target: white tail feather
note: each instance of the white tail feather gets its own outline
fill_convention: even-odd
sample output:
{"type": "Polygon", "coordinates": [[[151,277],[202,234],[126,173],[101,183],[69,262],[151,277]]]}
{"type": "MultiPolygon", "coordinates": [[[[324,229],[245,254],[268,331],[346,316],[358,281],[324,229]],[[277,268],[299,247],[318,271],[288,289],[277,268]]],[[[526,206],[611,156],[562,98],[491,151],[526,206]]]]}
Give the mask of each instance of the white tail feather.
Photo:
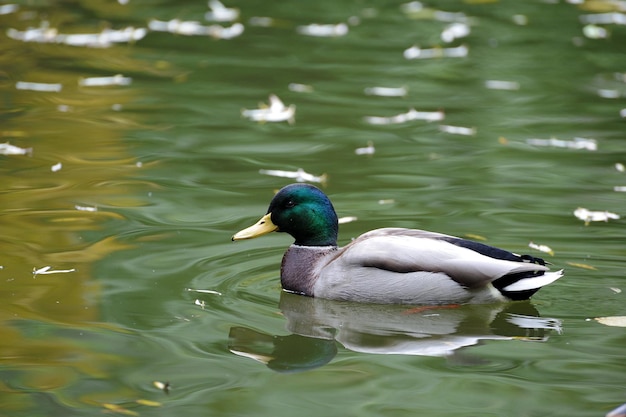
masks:
{"type": "Polygon", "coordinates": [[[509,292],[519,292],[528,290],[537,289],[547,285],[557,280],[563,276],[563,270],[553,272],[547,272],[542,275],[528,278],[524,278],[503,288],[502,287],[502,291],[509,292]]]}

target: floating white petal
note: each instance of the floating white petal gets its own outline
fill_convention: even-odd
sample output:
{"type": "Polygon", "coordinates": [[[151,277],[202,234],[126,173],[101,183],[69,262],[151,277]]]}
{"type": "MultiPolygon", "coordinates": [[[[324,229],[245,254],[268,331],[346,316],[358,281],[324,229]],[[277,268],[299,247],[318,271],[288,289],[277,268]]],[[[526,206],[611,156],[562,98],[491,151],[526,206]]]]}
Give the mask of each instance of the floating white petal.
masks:
{"type": "Polygon", "coordinates": [[[84,78],[79,81],[79,85],[82,86],[94,87],[95,86],[117,86],[130,85],[133,79],[129,77],[125,77],[120,74],[115,75],[107,77],[96,77],[84,78]]]}
{"type": "Polygon", "coordinates": [[[211,10],[205,14],[205,19],[211,21],[226,22],[236,20],[239,16],[239,10],[235,8],[228,8],[218,0],[210,0],[208,5],[211,10]]]}
{"type": "Polygon", "coordinates": [[[370,95],[388,97],[402,97],[407,95],[408,91],[407,87],[401,86],[403,87],[369,87],[364,90],[365,94],[370,95]]]}
{"type": "Polygon", "coordinates": [[[349,31],[347,23],[340,23],[338,24],[312,24],[300,26],[297,27],[297,32],[304,35],[318,37],[334,37],[345,36],[349,31]]]}
{"type": "Polygon", "coordinates": [[[347,217],[342,217],[338,219],[338,224],[344,224],[356,221],[358,218],[354,216],[345,216],[347,217]]]}
{"type": "Polygon", "coordinates": [[[615,24],[626,25],[626,14],[615,12],[609,13],[602,13],[581,15],[579,18],[582,23],[587,24],[615,24]]]}
{"type": "Polygon", "coordinates": [[[441,34],[441,38],[445,43],[450,43],[457,39],[461,38],[466,37],[470,34],[470,26],[466,23],[456,22],[449,25],[445,28],[441,34]]]}
{"type": "Polygon", "coordinates": [[[485,83],[485,87],[489,89],[498,90],[519,90],[520,86],[519,83],[513,81],[491,80],[486,80],[485,83]]]}
{"type": "Polygon", "coordinates": [[[306,93],[313,92],[314,90],[312,86],[304,84],[296,83],[290,83],[288,86],[289,90],[295,92],[306,93]]]}
{"type": "Polygon", "coordinates": [[[192,292],[203,293],[208,294],[221,295],[223,294],[217,291],[200,289],[195,289],[187,288],[187,291],[192,292]]]}
{"type": "Polygon", "coordinates": [[[0,143],[0,155],[21,155],[32,154],[32,148],[22,148],[12,145],[7,142],[8,143],[0,143]]]}
{"type": "Polygon", "coordinates": [[[292,124],[295,122],[295,113],[296,107],[295,105],[285,106],[284,103],[275,95],[273,94],[269,96],[269,105],[261,105],[261,108],[257,109],[243,109],[241,112],[242,116],[254,121],[265,122],[279,122],[286,121],[292,124]]]}
{"type": "Polygon", "coordinates": [[[79,211],[93,212],[97,212],[97,207],[75,205],[75,209],[79,211]]]}
{"type": "Polygon", "coordinates": [[[422,120],[430,122],[435,121],[439,121],[444,119],[444,112],[442,111],[429,112],[417,111],[412,108],[407,113],[403,113],[389,117],[367,116],[364,118],[367,123],[374,125],[398,124],[416,120],[422,120]]]}
{"type": "Polygon", "coordinates": [[[609,219],[613,219],[616,220],[621,218],[618,214],[607,211],[591,211],[585,208],[578,207],[574,212],[574,215],[579,219],[585,221],[585,224],[589,224],[589,222],[601,221],[608,222],[609,219]]]}
{"type": "Polygon", "coordinates": [[[468,136],[472,136],[476,134],[476,128],[474,127],[451,126],[449,125],[440,125],[439,128],[441,132],[452,134],[463,135],[468,136]]]}
{"type": "Polygon", "coordinates": [[[231,39],[241,35],[244,31],[244,25],[240,23],[235,23],[229,27],[225,27],[218,25],[212,25],[206,26],[196,21],[182,21],[178,19],[174,19],[169,21],[161,21],[154,19],[149,22],[150,30],[161,32],[166,32],[188,36],[211,36],[218,39],[231,39]]]}
{"type": "Polygon", "coordinates": [[[535,243],[531,241],[528,246],[533,249],[550,254],[550,255],[554,255],[554,252],[549,246],[545,245],[535,244],[535,243]]]}
{"type": "Polygon", "coordinates": [[[449,48],[437,48],[423,49],[417,46],[410,47],[403,52],[404,57],[409,60],[414,59],[427,59],[447,57],[456,57],[456,58],[468,56],[469,50],[467,46],[461,44],[461,46],[449,48]]]}
{"type": "Polygon", "coordinates": [[[597,143],[594,139],[584,138],[575,138],[572,140],[562,140],[554,138],[546,139],[531,138],[526,140],[529,145],[538,146],[545,146],[561,148],[578,149],[578,150],[582,149],[592,151],[597,151],[597,143]]]}
{"type": "Polygon", "coordinates": [[[99,33],[77,34],[60,34],[56,28],[50,28],[48,21],[43,21],[38,28],[29,28],[25,31],[21,31],[11,28],[7,29],[7,36],[13,39],[26,42],[45,43],[59,43],[73,46],[96,47],[103,48],[112,46],[115,43],[126,43],[142,39],[147,33],[147,29],[130,27],[118,30],[106,29],[99,33]]]}
{"type": "Polygon", "coordinates": [[[49,274],[68,273],[77,271],[74,268],[66,270],[53,270],[52,271],[51,266],[44,266],[46,267],[38,268],[39,269],[35,268],[33,270],[33,275],[44,275],[49,274]]]}
{"type": "Polygon", "coordinates": [[[593,24],[588,24],[583,27],[583,33],[587,38],[592,39],[605,39],[609,37],[609,32],[604,28],[600,26],[593,24]]]}
{"type": "Polygon", "coordinates": [[[58,83],[42,83],[32,82],[18,81],[16,84],[16,89],[21,90],[27,90],[43,92],[60,92],[62,89],[62,84],[58,83]]]}
{"type": "Polygon", "coordinates": [[[294,179],[298,182],[308,182],[325,183],[327,179],[326,173],[320,176],[316,176],[312,174],[306,172],[302,169],[298,169],[297,171],[293,171],[271,170],[260,169],[259,172],[261,174],[279,177],[290,178],[294,179]]]}
{"type": "Polygon", "coordinates": [[[20,7],[16,4],[3,4],[5,5],[0,5],[0,15],[3,15],[13,13],[18,11],[20,7]]]}
{"type": "Polygon", "coordinates": [[[355,150],[355,154],[360,155],[371,155],[375,153],[375,148],[372,142],[368,142],[368,146],[366,147],[358,148],[355,150]]]}

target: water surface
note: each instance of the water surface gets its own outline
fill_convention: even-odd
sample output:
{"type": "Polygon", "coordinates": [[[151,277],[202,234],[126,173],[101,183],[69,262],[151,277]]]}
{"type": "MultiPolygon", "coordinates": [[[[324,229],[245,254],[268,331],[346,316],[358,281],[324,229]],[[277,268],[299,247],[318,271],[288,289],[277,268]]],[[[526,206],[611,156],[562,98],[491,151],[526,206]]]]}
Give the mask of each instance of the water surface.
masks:
{"type": "Polygon", "coordinates": [[[624,135],[626,30],[619,24],[586,25],[590,15],[621,10],[612,2],[480,2],[442,1],[422,4],[375,1],[361,2],[228,2],[241,11],[235,22],[208,22],[206,2],[109,2],[21,4],[0,14],[2,141],[29,150],[25,155],[0,155],[2,186],[2,307],[0,311],[0,391],[3,413],[14,416],[119,414],[140,415],[366,415],[491,416],[601,416],[626,400],[625,329],[601,324],[593,318],[625,315],[623,219],[586,224],[572,214],[578,207],[624,215],[625,194],[614,189],[626,185],[624,135]],[[387,226],[420,228],[476,239],[514,251],[540,256],[567,272],[563,279],[539,292],[531,303],[436,310],[356,305],[315,300],[280,293],[279,260],[290,239],[280,234],[234,244],[229,237],[264,214],[274,191],[294,180],[261,174],[259,170],[298,171],[328,178],[322,185],[341,216],[357,219],[341,226],[340,245],[368,230],[387,226]],[[147,30],[152,20],[197,22],[186,27],[244,24],[244,32],[230,39],[147,30]],[[296,106],[295,123],[252,122],[241,116],[241,109],[256,109],[271,93],[296,106]],[[297,27],[314,23],[348,25],[343,37],[305,36],[297,27]],[[67,34],[100,34],[103,43],[112,32],[136,37],[108,44],[68,45],[67,34]],[[412,110],[444,113],[444,120],[373,124],[368,116],[390,121],[412,110]],[[405,59],[404,52],[414,46],[442,56],[448,48],[467,47],[467,56],[405,59]],[[447,44],[440,36],[453,23],[466,25],[470,33],[447,44]],[[365,94],[372,87],[405,88],[405,95],[388,97],[365,94]],[[93,86],[83,80],[119,75],[113,85],[93,86]],[[528,247],[530,242],[551,247],[552,255],[528,247]],[[66,273],[32,274],[44,266],[66,273]],[[358,155],[354,150],[372,145],[374,154],[358,155]],[[39,38],[27,29],[44,27],[39,38]],[[41,83],[34,91],[20,82],[41,83]],[[170,383],[167,393],[153,382],[170,383]]]}

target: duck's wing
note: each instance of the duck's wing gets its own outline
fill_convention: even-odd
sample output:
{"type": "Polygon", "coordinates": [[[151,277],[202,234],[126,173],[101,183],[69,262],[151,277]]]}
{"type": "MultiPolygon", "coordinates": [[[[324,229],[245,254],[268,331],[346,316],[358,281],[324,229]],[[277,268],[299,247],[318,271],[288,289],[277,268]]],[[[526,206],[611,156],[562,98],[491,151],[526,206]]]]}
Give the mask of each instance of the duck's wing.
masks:
{"type": "Polygon", "coordinates": [[[518,255],[508,251],[481,243],[444,234],[416,229],[396,228],[381,228],[365,233],[359,237],[365,239],[373,237],[390,236],[408,236],[418,238],[423,238],[441,240],[448,242],[457,246],[467,248],[486,256],[497,259],[506,260],[517,262],[528,262],[543,265],[547,264],[542,258],[534,257],[527,255],[518,255]]]}
{"type": "Polygon", "coordinates": [[[550,270],[540,258],[523,257],[504,250],[475,242],[437,233],[411,229],[388,228],[375,230],[362,235],[344,248],[341,261],[347,263],[352,267],[376,268],[386,271],[400,273],[422,272],[443,273],[462,286],[469,288],[478,288],[505,276],[515,277],[505,285],[513,284],[527,275],[550,270]]]}

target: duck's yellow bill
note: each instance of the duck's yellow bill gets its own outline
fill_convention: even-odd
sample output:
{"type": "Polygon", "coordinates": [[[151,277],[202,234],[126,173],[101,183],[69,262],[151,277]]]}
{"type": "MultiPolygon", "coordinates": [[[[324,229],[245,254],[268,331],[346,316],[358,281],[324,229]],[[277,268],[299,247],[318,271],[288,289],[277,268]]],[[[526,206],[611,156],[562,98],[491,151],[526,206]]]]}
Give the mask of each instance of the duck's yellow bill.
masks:
{"type": "Polygon", "coordinates": [[[269,213],[264,216],[254,225],[242,230],[235,234],[232,238],[233,241],[253,238],[264,235],[277,230],[278,228],[271,220],[271,213],[269,213]]]}

